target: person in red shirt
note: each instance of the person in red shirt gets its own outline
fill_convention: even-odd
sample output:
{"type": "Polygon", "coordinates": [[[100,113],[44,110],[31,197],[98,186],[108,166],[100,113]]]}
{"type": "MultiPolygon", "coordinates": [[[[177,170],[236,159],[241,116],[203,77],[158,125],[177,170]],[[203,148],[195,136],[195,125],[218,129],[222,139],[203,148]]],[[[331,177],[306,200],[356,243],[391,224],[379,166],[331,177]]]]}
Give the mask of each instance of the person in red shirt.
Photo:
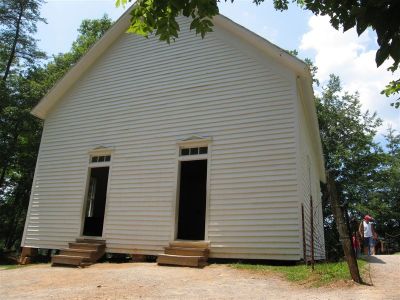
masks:
{"type": "Polygon", "coordinates": [[[361,249],[360,244],[359,238],[358,238],[357,234],[353,234],[352,239],[352,243],[354,251],[355,254],[357,258],[359,257],[361,249]]]}

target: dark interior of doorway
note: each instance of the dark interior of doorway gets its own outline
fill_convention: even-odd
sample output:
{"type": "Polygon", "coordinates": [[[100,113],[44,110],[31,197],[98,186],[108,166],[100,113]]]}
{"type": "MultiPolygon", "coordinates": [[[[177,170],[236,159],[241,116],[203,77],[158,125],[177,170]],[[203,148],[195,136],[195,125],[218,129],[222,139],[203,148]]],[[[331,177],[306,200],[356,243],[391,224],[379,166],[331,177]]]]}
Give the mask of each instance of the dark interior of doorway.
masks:
{"type": "Polygon", "coordinates": [[[109,171],[109,167],[99,167],[95,168],[90,168],[90,179],[87,194],[87,199],[83,235],[86,236],[102,236],[105,208],[107,191],[107,187],[109,171]]]}
{"type": "Polygon", "coordinates": [[[178,228],[177,238],[184,240],[204,240],[205,234],[206,193],[207,169],[207,160],[196,160],[192,161],[181,161],[179,205],[178,228]]]}

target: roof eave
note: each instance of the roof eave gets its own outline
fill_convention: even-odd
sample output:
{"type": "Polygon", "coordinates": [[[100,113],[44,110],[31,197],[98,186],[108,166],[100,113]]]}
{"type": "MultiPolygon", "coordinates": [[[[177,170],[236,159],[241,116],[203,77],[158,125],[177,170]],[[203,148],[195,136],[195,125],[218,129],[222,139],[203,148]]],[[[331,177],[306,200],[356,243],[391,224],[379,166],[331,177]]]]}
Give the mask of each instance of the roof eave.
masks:
{"type": "Polygon", "coordinates": [[[226,30],[238,36],[247,42],[260,50],[276,60],[296,73],[296,75],[303,75],[307,76],[309,69],[307,65],[303,61],[296,57],[290,54],[285,50],[279,47],[258,35],[242,26],[236,23],[230,19],[222,15],[217,15],[213,20],[215,25],[220,26],[226,30]]]}
{"type": "Polygon", "coordinates": [[[314,141],[313,146],[317,156],[318,163],[319,177],[321,182],[326,183],[325,164],[324,160],[322,144],[319,129],[316,107],[315,108],[314,95],[312,85],[312,78],[310,72],[308,72],[307,76],[301,77],[303,76],[298,77],[299,82],[303,95],[303,99],[305,107],[307,111],[305,112],[312,127],[312,131],[310,132],[312,140],[314,141]]]}

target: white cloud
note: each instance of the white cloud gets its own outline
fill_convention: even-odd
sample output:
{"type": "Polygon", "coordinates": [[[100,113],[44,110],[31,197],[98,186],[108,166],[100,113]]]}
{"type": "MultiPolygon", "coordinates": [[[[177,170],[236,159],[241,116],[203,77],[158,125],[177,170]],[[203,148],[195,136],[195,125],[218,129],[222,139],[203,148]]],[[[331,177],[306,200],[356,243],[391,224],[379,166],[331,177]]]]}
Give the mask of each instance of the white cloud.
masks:
{"type": "MultiPolygon", "coordinates": [[[[386,70],[390,63],[389,61],[385,62],[380,68],[376,67],[375,61],[376,45],[374,50],[370,45],[375,43],[375,36],[373,32],[366,32],[359,37],[353,28],[344,33],[336,30],[330,25],[328,17],[317,16],[313,16],[308,20],[309,30],[302,37],[300,45],[300,50],[310,50],[315,51],[315,63],[318,68],[318,78],[322,83],[329,79],[329,74],[333,73],[337,75],[341,78],[344,90],[354,93],[358,90],[364,110],[377,111],[379,117],[383,119],[384,123],[378,133],[385,133],[389,123],[395,129],[400,130],[400,110],[396,110],[388,104],[392,101],[379,93],[383,88],[394,76],[386,70]]],[[[398,71],[396,76],[400,76],[398,71]]]]}

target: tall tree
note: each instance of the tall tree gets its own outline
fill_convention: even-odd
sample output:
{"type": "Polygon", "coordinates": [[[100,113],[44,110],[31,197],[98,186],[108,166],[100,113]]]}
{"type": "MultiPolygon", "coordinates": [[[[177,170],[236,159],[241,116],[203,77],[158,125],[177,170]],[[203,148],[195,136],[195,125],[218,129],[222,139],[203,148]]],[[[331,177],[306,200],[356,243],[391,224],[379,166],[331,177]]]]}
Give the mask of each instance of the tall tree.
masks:
{"type": "MultiPolygon", "coordinates": [[[[368,27],[376,32],[379,48],[376,53],[376,63],[378,67],[390,56],[394,61],[389,71],[393,72],[398,69],[400,61],[400,1],[394,0],[332,0],[328,1],[318,0],[272,0],[275,9],[280,11],[287,10],[291,1],[305,9],[310,11],[316,15],[329,15],[332,26],[337,29],[341,28],[345,31],[355,27],[360,36],[368,27]]],[[[179,25],[176,20],[177,16],[181,13],[185,16],[193,19],[189,28],[194,30],[204,38],[207,33],[212,31],[212,18],[219,13],[217,3],[223,0],[207,0],[203,1],[193,0],[156,0],[152,1],[144,0],[137,0],[131,13],[132,17],[129,31],[145,36],[154,33],[162,40],[169,43],[177,37],[180,29],[179,25]]],[[[388,96],[400,92],[400,79],[391,81],[383,92],[388,96]]],[[[117,6],[124,5],[133,0],[115,0],[117,6]]],[[[252,0],[257,6],[266,0],[252,0]]],[[[400,98],[393,105],[400,107],[400,98]]],[[[235,0],[229,0],[232,4],[235,0]]]]}
{"type": "Polygon", "coordinates": [[[6,81],[14,65],[20,68],[33,63],[39,58],[45,58],[44,52],[38,51],[36,41],[32,36],[37,32],[37,22],[41,21],[44,22],[46,21],[40,17],[40,8],[44,0],[2,0],[0,4],[0,63],[0,70],[2,77],[2,82],[6,81]]]}
{"type": "MultiPolygon", "coordinates": [[[[323,89],[321,96],[316,98],[317,111],[326,168],[334,179],[338,196],[343,206],[349,208],[353,215],[358,215],[357,205],[365,201],[375,188],[375,180],[380,169],[383,156],[382,150],[374,140],[377,128],[381,125],[381,121],[376,115],[361,111],[361,106],[358,94],[343,93],[339,77],[331,75],[328,83],[323,89]]],[[[331,256],[338,255],[338,238],[334,221],[332,215],[332,208],[328,200],[328,195],[325,185],[322,190],[323,196],[325,223],[328,251],[331,256]]]]}
{"type": "Polygon", "coordinates": [[[35,161],[41,133],[41,123],[28,113],[37,100],[32,96],[28,84],[27,75],[30,69],[39,64],[46,55],[37,48],[36,40],[32,37],[37,31],[37,23],[46,21],[39,14],[43,0],[3,0],[0,4],[0,73],[1,77],[0,86],[0,211],[0,242],[7,248],[13,243],[16,232],[21,226],[21,217],[24,213],[32,180],[35,161]]]}
{"type": "Polygon", "coordinates": [[[10,100],[5,109],[1,119],[6,121],[0,128],[1,143],[6,145],[0,150],[7,164],[3,166],[3,172],[7,170],[4,177],[4,184],[0,192],[0,239],[7,249],[13,246],[22,227],[23,228],[26,209],[29,199],[36,159],[42,128],[42,123],[30,114],[30,110],[37,102],[37,98],[32,97],[32,92],[30,85],[31,76],[13,76],[13,86],[14,92],[9,96],[10,100]]]}
{"type": "Polygon", "coordinates": [[[0,29],[0,73],[2,77],[0,84],[0,141],[1,145],[0,194],[4,187],[7,174],[15,163],[16,155],[20,134],[23,130],[24,116],[19,113],[24,110],[19,108],[19,106],[24,106],[18,92],[20,84],[21,73],[26,71],[30,67],[45,57],[44,53],[38,50],[35,39],[31,37],[37,30],[36,23],[45,20],[39,16],[39,10],[43,0],[5,0],[0,3],[0,18],[1,22],[0,29]],[[14,73],[15,77],[9,76],[14,73]]]}

